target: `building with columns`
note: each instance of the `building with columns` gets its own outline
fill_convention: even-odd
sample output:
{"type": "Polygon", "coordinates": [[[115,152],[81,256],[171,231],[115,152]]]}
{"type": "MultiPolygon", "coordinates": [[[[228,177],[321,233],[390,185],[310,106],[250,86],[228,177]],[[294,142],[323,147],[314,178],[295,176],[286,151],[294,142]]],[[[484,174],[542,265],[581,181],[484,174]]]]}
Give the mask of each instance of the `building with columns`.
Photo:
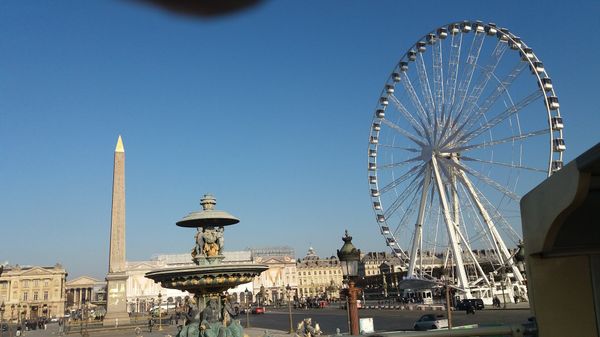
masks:
{"type": "Polygon", "coordinates": [[[66,282],[66,308],[71,311],[75,311],[82,308],[85,304],[91,304],[95,306],[99,306],[106,307],[106,281],[98,280],[88,276],[82,276],[66,282]]]}
{"type": "Polygon", "coordinates": [[[64,315],[65,305],[65,287],[67,272],[60,264],[51,267],[31,266],[4,266],[4,270],[0,278],[0,303],[4,303],[5,307],[4,319],[8,320],[15,321],[19,319],[35,319],[39,317],[55,317],[64,315]]]}

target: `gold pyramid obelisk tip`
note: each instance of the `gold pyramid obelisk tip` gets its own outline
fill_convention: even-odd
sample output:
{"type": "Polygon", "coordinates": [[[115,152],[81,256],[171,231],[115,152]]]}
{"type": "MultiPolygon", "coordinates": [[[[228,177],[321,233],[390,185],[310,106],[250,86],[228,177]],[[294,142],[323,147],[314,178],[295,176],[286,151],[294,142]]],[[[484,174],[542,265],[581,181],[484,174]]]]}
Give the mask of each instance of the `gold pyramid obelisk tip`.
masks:
{"type": "Polygon", "coordinates": [[[122,140],[121,135],[119,135],[118,138],[117,144],[115,150],[115,152],[125,152],[122,140]]]}

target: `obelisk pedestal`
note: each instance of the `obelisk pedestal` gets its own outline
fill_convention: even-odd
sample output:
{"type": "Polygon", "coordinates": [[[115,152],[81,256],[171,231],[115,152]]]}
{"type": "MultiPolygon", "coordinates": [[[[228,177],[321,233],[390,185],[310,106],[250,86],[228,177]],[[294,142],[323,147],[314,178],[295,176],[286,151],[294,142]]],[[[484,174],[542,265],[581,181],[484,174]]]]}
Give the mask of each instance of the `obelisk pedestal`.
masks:
{"type": "Polygon", "coordinates": [[[121,136],[119,136],[115,150],[114,159],[112,206],[109,263],[109,271],[106,277],[107,285],[107,312],[103,321],[103,326],[116,326],[130,322],[126,304],[126,286],[127,276],[125,272],[125,176],[124,172],[125,160],[125,154],[121,136]]]}

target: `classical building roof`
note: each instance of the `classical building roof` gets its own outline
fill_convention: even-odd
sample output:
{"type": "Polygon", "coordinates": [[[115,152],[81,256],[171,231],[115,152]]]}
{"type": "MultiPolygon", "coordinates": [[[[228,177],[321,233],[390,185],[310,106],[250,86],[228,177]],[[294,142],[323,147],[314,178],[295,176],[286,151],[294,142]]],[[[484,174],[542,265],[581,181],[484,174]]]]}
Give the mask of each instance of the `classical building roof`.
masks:
{"type": "Polygon", "coordinates": [[[306,256],[301,259],[297,264],[298,269],[299,268],[322,267],[331,267],[338,266],[340,263],[337,257],[333,256],[326,258],[320,258],[312,247],[310,246],[306,256]]]}
{"type": "Polygon", "coordinates": [[[290,256],[274,257],[260,257],[260,256],[254,258],[254,262],[257,263],[270,265],[277,264],[294,264],[294,266],[296,262],[294,258],[290,256]]]}
{"type": "Polygon", "coordinates": [[[271,247],[248,248],[247,250],[251,251],[253,258],[257,258],[260,257],[264,258],[269,257],[294,257],[295,253],[293,248],[286,246],[275,246],[271,247]]]}
{"type": "Polygon", "coordinates": [[[383,262],[386,261],[392,264],[397,265],[401,263],[400,259],[395,255],[388,252],[369,252],[364,254],[362,258],[362,262],[368,264],[372,264],[379,265],[383,262]]]}
{"type": "Polygon", "coordinates": [[[58,273],[67,275],[66,271],[61,264],[58,263],[53,266],[23,266],[17,265],[13,266],[5,265],[3,267],[3,276],[16,275],[28,275],[33,276],[35,275],[54,274],[58,273]]]}
{"type": "Polygon", "coordinates": [[[107,283],[103,280],[99,280],[88,276],[81,276],[66,282],[64,287],[68,289],[71,288],[88,287],[92,287],[102,285],[107,283]]]}

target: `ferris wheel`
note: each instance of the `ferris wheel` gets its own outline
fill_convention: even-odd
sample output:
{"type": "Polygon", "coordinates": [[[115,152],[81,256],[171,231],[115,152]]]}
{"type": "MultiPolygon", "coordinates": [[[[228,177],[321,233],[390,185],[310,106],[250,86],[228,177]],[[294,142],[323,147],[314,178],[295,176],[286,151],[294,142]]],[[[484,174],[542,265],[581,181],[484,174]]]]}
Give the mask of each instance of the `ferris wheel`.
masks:
{"type": "Polygon", "coordinates": [[[522,195],[554,172],[562,168],[564,151],[563,122],[553,84],[543,64],[531,49],[518,36],[492,23],[484,24],[479,21],[465,21],[448,24],[429,32],[408,49],[388,77],[376,105],[370,132],[368,155],[368,176],[372,205],[380,231],[393,253],[403,261],[410,278],[433,278],[433,267],[441,262],[451,272],[455,285],[469,297],[476,287],[493,287],[492,275],[500,269],[509,274],[511,282],[525,291],[523,275],[515,263],[514,250],[521,238],[519,201],[522,195]]]}

